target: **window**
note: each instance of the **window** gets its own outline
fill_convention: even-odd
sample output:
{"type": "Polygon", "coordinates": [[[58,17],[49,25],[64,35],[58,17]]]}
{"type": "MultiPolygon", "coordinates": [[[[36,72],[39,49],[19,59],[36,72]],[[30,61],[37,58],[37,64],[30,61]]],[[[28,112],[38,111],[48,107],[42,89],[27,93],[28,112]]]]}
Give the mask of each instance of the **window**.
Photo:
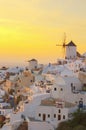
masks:
{"type": "Polygon", "coordinates": [[[59,108],[58,113],[61,113],[61,110],[59,108]]]}
{"type": "Polygon", "coordinates": [[[65,119],[65,115],[63,115],[63,119],[65,119]]]}
{"type": "Polygon", "coordinates": [[[71,83],[71,90],[73,93],[74,88],[73,90],[73,83],[71,83]]]}
{"type": "Polygon", "coordinates": [[[35,77],[33,75],[33,82],[35,82],[35,77]]]}
{"type": "Polygon", "coordinates": [[[50,118],[50,114],[48,114],[48,118],[50,118]]]}
{"type": "Polygon", "coordinates": [[[73,86],[73,90],[75,90],[75,86],[73,86]]]}
{"type": "Polygon", "coordinates": [[[75,104],[77,104],[77,101],[75,101],[75,104]]]}
{"type": "Polygon", "coordinates": [[[63,91],[63,88],[59,89],[62,91],[63,91]]]}
{"type": "Polygon", "coordinates": [[[61,120],[61,115],[58,115],[58,120],[61,120]]]}
{"type": "Polygon", "coordinates": [[[30,81],[33,82],[33,80],[30,81]]]}
{"type": "Polygon", "coordinates": [[[41,114],[39,112],[39,117],[41,117],[41,114]]]}
{"type": "Polygon", "coordinates": [[[58,90],[56,89],[58,88],[54,88],[54,91],[58,90]]]}
{"type": "Polygon", "coordinates": [[[54,114],[54,118],[56,118],[56,114],[54,114]]]}
{"type": "Polygon", "coordinates": [[[86,86],[86,84],[82,84],[84,85],[85,88],[86,86]]]}
{"type": "Polygon", "coordinates": [[[20,90],[17,91],[20,92],[20,90]]]}
{"type": "Polygon", "coordinates": [[[38,66],[35,66],[35,70],[37,67],[38,66]]]}
{"type": "Polygon", "coordinates": [[[71,83],[71,87],[73,87],[73,83],[71,83]]]}

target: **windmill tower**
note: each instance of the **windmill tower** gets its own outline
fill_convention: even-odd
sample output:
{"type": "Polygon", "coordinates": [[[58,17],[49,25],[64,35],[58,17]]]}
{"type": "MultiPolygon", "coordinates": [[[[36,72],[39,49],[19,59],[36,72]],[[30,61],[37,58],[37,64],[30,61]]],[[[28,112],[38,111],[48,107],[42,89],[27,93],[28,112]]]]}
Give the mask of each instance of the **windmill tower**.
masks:
{"type": "Polygon", "coordinates": [[[60,44],[56,44],[56,46],[61,46],[62,48],[63,58],[65,58],[65,53],[66,41],[66,33],[64,33],[63,45],[62,43],[62,45],[60,44]]]}
{"type": "Polygon", "coordinates": [[[77,57],[77,47],[73,41],[70,41],[66,46],[66,51],[65,58],[68,59],[76,59],[77,57]]]}
{"type": "Polygon", "coordinates": [[[63,57],[66,59],[76,59],[77,57],[77,47],[73,41],[70,41],[67,45],[66,42],[66,34],[64,32],[64,37],[63,44],[61,45],[60,44],[56,44],[56,46],[63,46],[62,47],[63,53],[63,57]]]}

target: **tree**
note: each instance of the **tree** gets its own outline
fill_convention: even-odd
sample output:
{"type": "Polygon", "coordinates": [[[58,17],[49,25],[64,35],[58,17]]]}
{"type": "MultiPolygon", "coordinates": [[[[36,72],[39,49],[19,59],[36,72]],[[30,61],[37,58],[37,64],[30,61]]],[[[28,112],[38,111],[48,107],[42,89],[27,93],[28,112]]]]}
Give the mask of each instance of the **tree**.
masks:
{"type": "Polygon", "coordinates": [[[70,126],[70,122],[68,121],[66,122],[61,122],[58,127],[57,130],[72,130],[72,128],[70,126]]]}
{"type": "Polygon", "coordinates": [[[81,110],[77,110],[73,115],[73,119],[72,119],[69,121],[61,122],[56,130],[86,130],[86,112],[85,112],[81,110]]]}

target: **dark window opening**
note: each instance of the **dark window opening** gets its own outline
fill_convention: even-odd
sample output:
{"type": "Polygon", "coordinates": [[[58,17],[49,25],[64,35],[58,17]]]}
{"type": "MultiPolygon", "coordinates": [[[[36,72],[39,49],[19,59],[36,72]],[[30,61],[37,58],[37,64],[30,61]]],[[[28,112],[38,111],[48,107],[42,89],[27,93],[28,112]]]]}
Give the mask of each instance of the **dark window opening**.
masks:
{"type": "Polygon", "coordinates": [[[86,87],[86,84],[84,84],[84,87],[86,87]]]}
{"type": "Polygon", "coordinates": [[[63,91],[63,88],[61,88],[61,91],[63,91]]]}
{"type": "Polygon", "coordinates": [[[58,113],[61,113],[61,110],[59,108],[58,113]]]}
{"type": "Polygon", "coordinates": [[[56,114],[54,114],[54,118],[56,118],[56,114]]]}
{"type": "Polygon", "coordinates": [[[35,66],[35,69],[37,69],[37,66],[35,66]]]}
{"type": "Polygon", "coordinates": [[[20,90],[17,91],[20,92],[20,90]]]}
{"type": "Polygon", "coordinates": [[[30,81],[33,82],[33,80],[30,81]]]}
{"type": "Polygon", "coordinates": [[[71,87],[73,87],[73,83],[71,83],[71,87]]]}
{"type": "Polygon", "coordinates": [[[74,85],[73,90],[75,90],[75,86],[74,85]]]}
{"type": "Polygon", "coordinates": [[[58,90],[56,89],[58,88],[54,88],[54,91],[58,90]]]}
{"type": "Polygon", "coordinates": [[[63,115],[63,119],[65,119],[65,115],[63,115]]]}
{"type": "Polygon", "coordinates": [[[39,112],[39,117],[41,117],[41,114],[39,112]]]}
{"type": "Polygon", "coordinates": [[[58,115],[58,120],[61,120],[61,115],[58,115]]]}
{"type": "Polygon", "coordinates": [[[50,114],[48,114],[48,118],[50,118],[50,114]]]}

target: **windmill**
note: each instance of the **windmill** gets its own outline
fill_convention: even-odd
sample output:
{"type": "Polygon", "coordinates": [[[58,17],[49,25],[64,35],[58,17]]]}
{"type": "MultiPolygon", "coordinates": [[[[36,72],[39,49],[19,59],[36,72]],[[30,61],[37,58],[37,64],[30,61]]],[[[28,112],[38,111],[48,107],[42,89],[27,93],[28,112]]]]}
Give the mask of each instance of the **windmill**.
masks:
{"type": "Polygon", "coordinates": [[[62,43],[62,45],[60,44],[56,44],[56,46],[61,46],[62,48],[63,57],[65,58],[65,53],[66,41],[66,33],[64,33],[63,45],[62,43]]]}

